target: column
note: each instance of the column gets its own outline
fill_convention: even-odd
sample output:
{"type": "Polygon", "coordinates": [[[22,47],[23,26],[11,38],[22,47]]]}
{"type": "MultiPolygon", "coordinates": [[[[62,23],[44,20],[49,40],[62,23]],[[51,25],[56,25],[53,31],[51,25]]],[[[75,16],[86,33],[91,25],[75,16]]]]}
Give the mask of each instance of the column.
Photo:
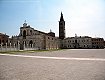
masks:
{"type": "Polygon", "coordinates": [[[19,47],[20,49],[19,40],[18,42],[18,46],[17,50],[20,50],[19,47]]]}
{"type": "Polygon", "coordinates": [[[24,51],[25,49],[25,40],[23,44],[24,46],[24,51]]]}
{"type": "Polygon", "coordinates": [[[28,43],[27,45],[27,51],[28,49],[28,43]]]}
{"type": "Polygon", "coordinates": [[[15,42],[14,44],[14,51],[15,49],[15,42]]]}
{"type": "Polygon", "coordinates": [[[1,52],[2,50],[2,42],[1,44],[1,52]]]}
{"type": "Polygon", "coordinates": [[[10,52],[11,50],[11,42],[10,44],[10,52]]]}
{"type": "Polygon", "coordinates": [[[6,44],[6,52],[7,50],[7,42],[6,44]]]}
{"type": "Polygon", "coordinates": [[[32,51],[33,49],[33,43],[32,45],[32,51]]]}

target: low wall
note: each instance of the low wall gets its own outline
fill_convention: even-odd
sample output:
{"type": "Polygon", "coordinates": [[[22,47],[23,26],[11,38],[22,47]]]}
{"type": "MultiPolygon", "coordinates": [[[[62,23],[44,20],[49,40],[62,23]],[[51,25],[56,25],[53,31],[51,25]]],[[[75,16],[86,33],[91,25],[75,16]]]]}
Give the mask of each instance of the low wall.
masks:
{"type": "MultiPolygon", "coordinates": [[[[11,51],[19,51],[21,49],[15,48],[0,48],[0,52],[11,51]]],[[[24,48],[24,50],[39,50],[39,48],[24,48]]]]}

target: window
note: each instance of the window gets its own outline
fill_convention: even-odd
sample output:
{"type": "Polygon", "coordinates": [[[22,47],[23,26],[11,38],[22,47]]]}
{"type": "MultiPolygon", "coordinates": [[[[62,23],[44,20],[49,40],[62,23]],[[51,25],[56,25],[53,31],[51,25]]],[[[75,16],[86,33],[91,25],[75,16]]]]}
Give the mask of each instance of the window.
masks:
{"type": "Polygon", "coordinates": [[[75,43],[77,43],[77,40],[75,40],[75,43]]]}
{"type": "Polygon", "coordinates": [[[31,47],[33,47],[32,44],[33,46],[33,42],[32,39],[29,43],[30,48],[31,47]]]}
{"type": "Polygon", "coordinates": [[[69,45],[68,46],[69,48],[69,45]]]}
{"type": "Polygon", "coordinates": [[[23,34],[23,39],[26,39],[26,31],[24,29],[23,34]]]}
{"type": "Polygon", "coordinates": [[[32,30],[30,30],[30,35],[32,35],[32,30]]]}

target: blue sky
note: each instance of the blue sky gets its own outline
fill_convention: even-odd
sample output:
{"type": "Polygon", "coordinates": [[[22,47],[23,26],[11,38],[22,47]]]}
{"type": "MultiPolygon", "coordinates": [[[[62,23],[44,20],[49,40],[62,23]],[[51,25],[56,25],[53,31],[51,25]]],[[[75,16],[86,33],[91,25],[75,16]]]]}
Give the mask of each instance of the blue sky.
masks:
{"type": "Polygon", "coordinates": [[[99,37],[103,37],[105,40],[105,0],[0,0],[0,32],[8,34],[10,36],[14,35],[18,35],[19,34],[19,30],[20,28],[24,22],[26,20],[28,24],[34,28],[35,29],[40,30],[44,32],[49,32],[51,28],[51,30],[56,33],[56,36],[58,36],[59,31],[59,26],[58,22],[60,18],[61,11],[63,12],[65,23],[66,21],[65,29],[66,27],[66,37],[75,36],[75,32],[78,36],[84,36],[99,37]]]}

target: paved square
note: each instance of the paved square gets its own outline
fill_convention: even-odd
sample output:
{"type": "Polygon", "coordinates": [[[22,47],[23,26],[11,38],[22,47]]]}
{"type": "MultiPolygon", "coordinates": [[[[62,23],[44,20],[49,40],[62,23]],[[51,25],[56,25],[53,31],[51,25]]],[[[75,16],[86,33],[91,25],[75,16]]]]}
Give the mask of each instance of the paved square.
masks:
{"type": "Polygon", "coordinates": [[[27,53],[19,53],[15,55],[0,55],[0,80],[105,80],[105,49],[81,49],[73,50],[67,49],[69,50],[51,51],[45,52],[27,53]]]}

